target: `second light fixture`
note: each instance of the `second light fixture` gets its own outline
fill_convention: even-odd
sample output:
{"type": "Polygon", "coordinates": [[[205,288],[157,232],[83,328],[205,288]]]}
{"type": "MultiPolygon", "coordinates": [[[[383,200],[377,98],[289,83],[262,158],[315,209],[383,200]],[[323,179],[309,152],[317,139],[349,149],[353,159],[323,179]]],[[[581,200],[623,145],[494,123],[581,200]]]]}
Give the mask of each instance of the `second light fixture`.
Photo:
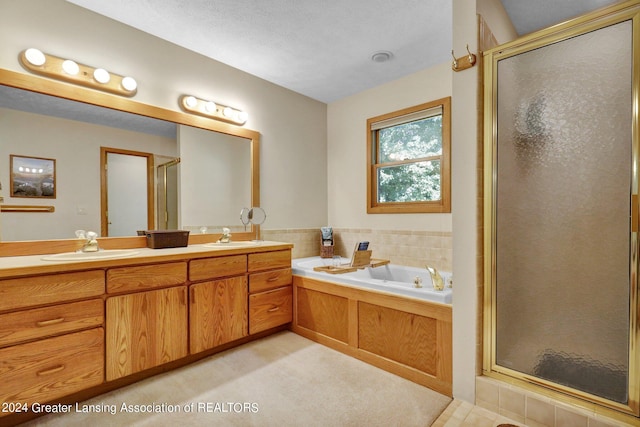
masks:
{"type": "Polygon", "coordinates": [[[197,114],[206,117],[220,120],[235,124],[242,125],[247,122],[248,116],[246,112],[222,105],[216,103],[212,101],[201,99],[191,95],[182,95],[179,99],[179,104],[185,111],[197,114]]]}

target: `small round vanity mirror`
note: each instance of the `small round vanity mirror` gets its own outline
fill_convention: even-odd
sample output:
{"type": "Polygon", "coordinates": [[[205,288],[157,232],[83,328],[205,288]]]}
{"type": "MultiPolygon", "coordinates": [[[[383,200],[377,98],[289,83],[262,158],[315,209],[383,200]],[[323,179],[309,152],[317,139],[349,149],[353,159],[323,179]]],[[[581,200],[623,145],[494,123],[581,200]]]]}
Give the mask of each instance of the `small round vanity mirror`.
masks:
{"type": "Polygon", "coordinates": [[[251,222],[249,217],[250,209],[245,207],[244,209],[243,207],[240,213],[240,219],[244,227],[245,233],[247,230],[247,225],[251,222]]]}
{"type": "Polygon", "coordinates": [[[266,214],[264,210],[262,208],[258,207],[254,207],[249,210],[248,217],[251,223],[255,225],[258,225],[263,224],[266,218],[266,214]]]}
{"type": "Polygon", "coordinates": [[[266,213],[262,208],[258,207],[252,207],[248,213],[248,218],[251,223],[258,226],[257,230],[258,230],[256,241],[262,241],[261,234],[260,225],[263,224],[266,219],[266,213]]]}

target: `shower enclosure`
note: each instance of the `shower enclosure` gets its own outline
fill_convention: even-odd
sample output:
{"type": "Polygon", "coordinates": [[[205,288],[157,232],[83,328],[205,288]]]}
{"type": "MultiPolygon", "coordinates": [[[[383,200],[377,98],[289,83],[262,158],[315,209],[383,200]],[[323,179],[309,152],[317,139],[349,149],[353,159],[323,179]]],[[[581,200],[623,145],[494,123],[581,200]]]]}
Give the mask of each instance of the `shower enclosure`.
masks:
{"type": "Polygon", "coordinates": [[[499,377],[506,376],[533,388],[540,387],[638,416],[639,378],[636,327],[638,311],[637,291],[638,173],[638,45],[640,31],[638,2],[627,2],[500,46],[485,53],[485,330],[484,373],[499,377]]]}
{"type": "Polygon", "coordinates": [[[157,225],[157,229],[162,230],[174,230],[179,228],[178,223],[178,166],[180,162],[179,158],[173,160],[158,166],[156,171],[158,215],[157,225]]]}

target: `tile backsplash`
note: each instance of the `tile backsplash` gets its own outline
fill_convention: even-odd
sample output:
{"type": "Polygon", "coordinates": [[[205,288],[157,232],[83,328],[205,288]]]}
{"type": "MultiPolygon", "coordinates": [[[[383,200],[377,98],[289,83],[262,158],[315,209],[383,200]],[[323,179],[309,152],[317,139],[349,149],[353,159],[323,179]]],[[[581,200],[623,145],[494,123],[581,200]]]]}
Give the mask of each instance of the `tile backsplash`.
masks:
{"type": "MultiPolygon", "coordinates": [[[[452,271],[452,232],[440,232],[401,230],[386,230],[351,228],[334,228],[334,254],[350,257],[356,243],[360,241],[370,241],[369,247],[372,251],[372,258],[388,259],[395,264],[417,267],[423,267],[427,264],[432,265],[443,271],[452,271]]],[[[310,229],[289,229],[263,230],[263,239],[287,242],[295,244],[292,254],[293,259],[320,255],[320,229],[315,227],[310,229]]]]}

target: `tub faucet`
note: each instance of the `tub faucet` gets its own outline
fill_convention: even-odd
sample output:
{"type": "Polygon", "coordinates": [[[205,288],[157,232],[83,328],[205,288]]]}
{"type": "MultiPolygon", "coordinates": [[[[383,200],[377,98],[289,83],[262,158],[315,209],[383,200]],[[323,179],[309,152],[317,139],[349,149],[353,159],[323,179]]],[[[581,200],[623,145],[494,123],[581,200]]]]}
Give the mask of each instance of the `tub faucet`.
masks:
{"type": "Polygon", "coordinates": [[[432,267],[428,265],[426,267],[430,275],[434,290],[441,291],[444,289],[444,281],[442,277],[435,267],[432,267]]]}

